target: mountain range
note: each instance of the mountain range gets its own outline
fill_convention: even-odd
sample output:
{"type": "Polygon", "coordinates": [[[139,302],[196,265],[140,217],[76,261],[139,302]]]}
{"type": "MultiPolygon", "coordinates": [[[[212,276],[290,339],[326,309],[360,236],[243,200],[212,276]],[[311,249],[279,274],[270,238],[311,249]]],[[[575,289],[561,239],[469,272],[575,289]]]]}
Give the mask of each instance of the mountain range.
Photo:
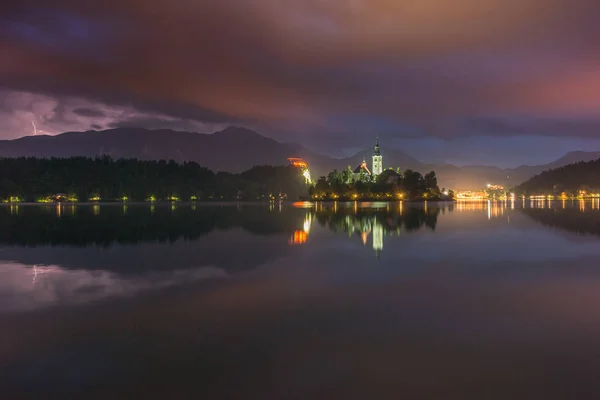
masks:
{"type": "MultiPolygon", "coordinates": [[[[335,158],[320,154],[294,143],[282,143],[245,128],[231,127],[212,134],[206,134],[167,130],[152,130],[137,128],[119,128],[101,131],[69,132],[52,136],[47,135],[29,136],[11,140],[0,140],[0,157],[63,157],[80,156],[93,157],[107,155],[115,158],[162,159],[180,161],[194,161],[214,171],[242,172],[256,165],[286,165],[288,157],[300,157],[307,161],[314,176],[324,175],[334,169],[342,170],[349,166],[354,169],[365,158],[370,166],[372,148],[368,148],[350,157],[344,158],[335,158]]],[[[521,183],[542,171],[581,161],[590,161],[600,158],[600,152],[572,152],[549,164],[504,169],[488,166],[471,166],[459,167],[448,164],[425,164],[401,150],[382,147],[384,167],[399,167],[404,170],[409,168],[424,173],[435,170],[440,186],[461,190],[479,189],[490,183],[513,186],[521,183]]]]}

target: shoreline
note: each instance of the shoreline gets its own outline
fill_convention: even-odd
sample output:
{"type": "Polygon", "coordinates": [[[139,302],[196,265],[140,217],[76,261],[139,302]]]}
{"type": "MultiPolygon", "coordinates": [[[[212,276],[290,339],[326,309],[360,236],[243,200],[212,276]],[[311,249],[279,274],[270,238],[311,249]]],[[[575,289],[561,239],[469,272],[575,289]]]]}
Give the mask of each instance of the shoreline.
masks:
{"type": "Polygon", "coordinates": [[[57,202],[49,203],[27,202],[12,202],[0,203],[0,207],[21,206],[44,206],[48,207],[63,206],[136,206],[144,205],[147,206],[187,205],[218,206],[247,205],[267,205],[271,204],[304,205],[310,204],[315,205],[321,203],[331,204],[338,203],[345,203],[349,204],[356,203],[408,203],[413,204],[436,203],[455,203],[457,200],[382,200],[358,199],[356,200],[324,200],[312,201],[306,200],[290,201],[290,200],[266,202],[262,201],[179,201],[175,202],[171,201],[157,201],[153,202],[141,201],[129,201],[125,202],[119,201],[79,202],[57,202]]]}

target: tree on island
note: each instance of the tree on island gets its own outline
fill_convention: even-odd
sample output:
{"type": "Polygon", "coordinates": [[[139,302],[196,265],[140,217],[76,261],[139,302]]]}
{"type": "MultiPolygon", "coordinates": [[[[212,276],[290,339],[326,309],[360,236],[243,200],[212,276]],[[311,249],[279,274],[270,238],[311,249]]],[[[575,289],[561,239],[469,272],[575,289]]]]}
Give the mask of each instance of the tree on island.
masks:
{"type": "Polygon", "coordinates": [[[396,171],[391,168],[374,177],[362,168],[357,173],[353,173],[351,168],[340,173],[335,170],[324,176],[320,177],[311,189],[310,194],[313,199],[328,200],[380,199],[385,200],[399,199],[416,200],[425,200],[453,199],[453,192],[446,194],[438,188],[437,177],[434,171],[428,172],[424,177],[418,172],[408,169],[401,173],[399,167],[396,171]]]}

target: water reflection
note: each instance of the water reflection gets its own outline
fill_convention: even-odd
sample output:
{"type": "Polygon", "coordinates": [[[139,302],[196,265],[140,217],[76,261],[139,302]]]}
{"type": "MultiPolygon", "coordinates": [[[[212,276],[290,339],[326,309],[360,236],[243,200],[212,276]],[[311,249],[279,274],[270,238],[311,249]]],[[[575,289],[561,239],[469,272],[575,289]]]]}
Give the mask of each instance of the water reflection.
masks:
{"type": "Polygon", "coordinates": [[[483,213],[488,220],[499,219],[509,220],[516,211],[546,224],[576,232],[596,232],[596,219],[600,210],[600,198],[589,201],[579,200],[542,200],[522,201],[516,200],[421,204],[373,202],[270,204],[267,208],[260,206],[242,206],[198,207],[194,204],[182,205],[131,205],[103,206],[96,204],[88,206],[56,205],[54,214],[48,206],[18,206],[0,207],[0,245],[35,246],[43,245],[60,246],[104,246],[159,242],[193,241],[205,236],[218,229],[227,231],[236,228],[258,235],[286,235],[290,244],[308,243],[311,227],[315,221],[333,232],[342,232],[351,237],[355,235],[365,243],[371,241],[374,250],[381,251],[384,245],[385,237],[394,234],[410,233],[424,228],[435,231],[440,213],[455,212],[473,215],[483,213]]]}
{"type": "Polygon", "coordinates": [[[597,339],[600,329],[597,307],[600,210],[593,202],[563,201],[529,203],[518,199],[513,202],[443,203],[308,203],[298,204],[205,206],[185,204],[127,205],[100,205],[55,207],[0,207],[0,383],[0,389],[6,398],[21,398],[12,394],[32,393],[31,398],[64,398],[65,392],[76,398],[120,398],[124,390],[135,388],[129,398],[189,398],[199,390],[208,398],[398,398],[398,393],[423,398],[480,398],[550,398],[566,385],[577,388],[581,398],[597,398],[597,339]]]}
{"type": "Polygon", "coordinates": [[[156,272],[133,276],[127,276],[109,271],[92,271],[84,269],[70,270],[54,265],[34,265],[29,268],[24,268],[22,264],[0,262],[0,297],[3,301],[0,307],[0,313],[33,310],[41,307],[79,304],[116,297],[134,296],[142,292],[154,290],[201,281],[227,278],[228,274],[222,269],[207,267],[180,271],[156,272]]]}
{"type": "Polygon", "coordinates": [[[542,208],[526,208],[519,210],[521,212],[534,220],[539,222],[546,226],[580,234],[591,234],[600,236],[600,211],[596,208],[590,206],[594,204],[595,200],[586,204],[577,203],[577,208],[573,207],[565,207],[563,203],[560,207],[554,207],[550,210],[545,210],[542,208]]]}
{"type": "Polygon", "coordinates": [[[408,207],[398,203],[355,203],[277,205],[277,213],[272,207],[250,206],[199,207],[166,205],[118,205],[110,206],[92,205],[22,206],[17,213],[14,207],[0,209],[0,263],[0,296],[6,298],[0,311],[33,308],[60,302],[76,303],[118,295],[133,294],[145,288],[160,288],[179,282],[230,275],[253,269],[301,250],[288,245],[318,246],[327,244],[321,232],[344,233],[351,240],[369,244],[378,259],[384,249],[386,236],[408,234],[424,228],[434,231],[440,210],[447,207],[408,207]],[[218,275],[207,271],[221,271],[218,275]],[[315,232],[315,223],[321,228],[315,232]]]}
{"type": "MultiPolygon", "coordinates": [[[[236,205],[213,207],[190,205],[97,205],[20,206],[0,207],[0,262],[5,261],[0,267],[0,295],[15,296],[14,288],[25,296],[31,296],[31,290],[47,293],[37,299],[89,299],[136,291],[134,282],[139,281],[139,288],[174,284],[173,274],[177,273],[182,281],[216,276],[198,270],[221,271],[217,275],[226,276],[252,270],[281,258],[292,257],[328,246],[332,240],[325,232],[338,236],[350,246],[368,247],[371,257],[387,265],[400,256],[406,259],[416,256],[409,247],[399,252],[412,235],[435,234],[436,242],[418,257],[443,257],[448,254],[475,259],[487,257],[491,254],[520,256],[533,252],[537,245],[526,233],[536,228],[535,223],[573,233],[600,235],[600,212],[595,199],[583,205],[578,201],[526,201],[435,203],[426,204],[364,202],[332,203],[305,203],[247,206],[236,205]],[[110,284],[128,289],[121,291],[110,290],[110,284]],[[502,249],[510,242],[511,252],[502,249]],[[83,293],[96,293],[95,297],[83,293]],[[512,228],[500,228],[504,224],[512,228]]],[[[539,232],[538,237],[550,240],[545,233],[539,232]]]]}
{"type": "Polygon", "coordinates": [[[440,207],[430,208],[425,204],[421,207],[403,207],[402,203],[393,206],[389,203],[363,203],[359,205],[356,201],[351,208],[346,205],[340,206],[336,203],[333,207],[317,208],[315,216],[320,225],[338,233],[346,233],[349,237],[358,236],[365,246],[370,241],[375,254],[379,257],[384,247],[384,237],[388,235],[410,233],[421,229],[425,227],[431,230],[435,230],[438,216],[441,210],[453,209],[444,204],[440,207]]]}
{"type": "Polygon", "coordinates": [[[20,212],[13,212],[12,205],[8,214],[6,208],[0,206],[0,244],[21,245],[25,246],[46,244],[80,246],[99,245],[108,247],[113,244],[131,244],[156,241],[163,242],[172,242],[180,239],[193,240],[203,236],[216,229],[231,229],[237,227],[259,234],[276,234],[294,230],[298,214],[296,209],[289,207],[282,211],[281,217],[270,214],[262,207],[252,207],[250,211],[243,212],[235,207],[206,207],[195,210],[189,207],[132,205],[112,206],[67,206],[57,205],[55,215],[50,213],[48,207],[22,206],[20,212]]]}
{"type": "MultiPolygon", "coordinates": [[[[307,242],[311,227],[312,223],[312,213],[307,212],[303,223],[302,229],[296,230],[293,233],[289,241],[289,245],[299,245],[303,244],[307,242]]],[[[281,208],[280,211],[281,213],[281,208]]]]}

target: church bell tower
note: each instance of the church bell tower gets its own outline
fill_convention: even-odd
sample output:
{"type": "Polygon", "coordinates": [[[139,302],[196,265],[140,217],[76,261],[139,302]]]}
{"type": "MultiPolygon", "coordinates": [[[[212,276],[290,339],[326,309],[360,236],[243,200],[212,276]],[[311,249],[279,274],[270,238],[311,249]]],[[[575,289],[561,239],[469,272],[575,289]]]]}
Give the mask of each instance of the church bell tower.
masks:
{"type": "Polygon", "coordinates": [[[383,169],[382,158],[380,151],[379,141],[377,136],[376,143],[375,147],[374,145],[374,150],[372,158],[372,173],[375,177],[376,176],[382,173],[383,169]]]}

